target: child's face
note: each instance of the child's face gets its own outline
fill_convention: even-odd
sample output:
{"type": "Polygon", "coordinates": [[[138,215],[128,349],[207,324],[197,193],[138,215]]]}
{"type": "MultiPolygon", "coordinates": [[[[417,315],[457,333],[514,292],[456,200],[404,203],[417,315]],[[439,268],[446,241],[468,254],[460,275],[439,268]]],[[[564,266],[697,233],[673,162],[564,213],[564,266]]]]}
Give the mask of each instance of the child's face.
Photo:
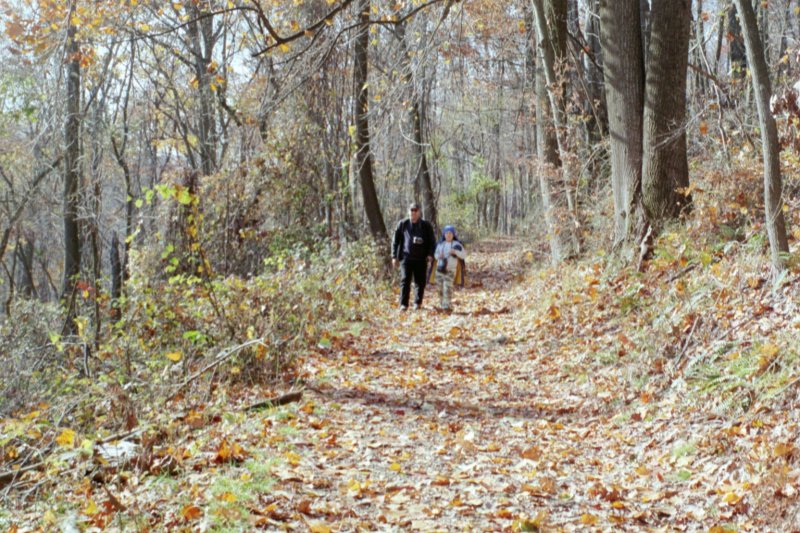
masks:
{"type": "Polygon", "coordinates": [[[454,236],[453,232],[449,231],[445,232],[445,240],[449,242],[453,240],[454,236]]]}

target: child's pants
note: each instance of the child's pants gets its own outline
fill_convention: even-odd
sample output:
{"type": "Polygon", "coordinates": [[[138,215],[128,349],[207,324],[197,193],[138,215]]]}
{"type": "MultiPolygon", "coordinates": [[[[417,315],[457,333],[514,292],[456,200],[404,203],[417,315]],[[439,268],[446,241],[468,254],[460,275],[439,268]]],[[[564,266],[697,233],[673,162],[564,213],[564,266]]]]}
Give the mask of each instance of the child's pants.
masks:
{"type": "Polygon", "coordinates": [[[446,274],[441,274],[437,276],[437,282],[439,286],[442,308],[446,309],[450,309],[451,305],[451,295],[454,282],[452,275],[446,274]]]}

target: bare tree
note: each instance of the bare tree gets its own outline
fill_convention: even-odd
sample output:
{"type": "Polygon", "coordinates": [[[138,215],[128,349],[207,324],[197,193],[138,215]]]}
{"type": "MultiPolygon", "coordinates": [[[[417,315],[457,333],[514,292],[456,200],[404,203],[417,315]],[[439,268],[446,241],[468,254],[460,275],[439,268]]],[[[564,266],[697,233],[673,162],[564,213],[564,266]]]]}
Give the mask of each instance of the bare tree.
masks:
{"type": "Polygon", "coordinates": [[[749,0],[734,0],[739,14],[748,62],[750,66],[760,125],[764,166],[764,194],[766,227],[770,245],[771,262],[774,270],[779,271],[785,268],[785,255],[789,250],[783,211],[782,188],[782,179],[779,156],[780,149],[775,120],[770,111],[769,104],[771,93],[771,85],[762,43],[758,30],[756,15],[749,0]]]}
{"type": "Polygon", "coordinates": [[[64,128],[65,155],[63,200],[64,208],[63,218],[64,226],[64,260],[62,294],[67,307],[66,331],[75,331],[72,319],[74,315],[75,285],[81,270],[81,243],[79,219],[81,151],[80,147],[81,97],[81,60],[79,43],[77,37],[77,29],[71,22],[76,9],[76,1],[70,3],[66,51],[66,91],[67,113],[64,128]]]}
{"type": "Polygon", "coordinates": [[[373,156],[370,147],[369,112],[368,61],[371,0],[359,0],[357,7],[360,21],[354,45],[354,90],[356,91],[355,114],[355,170],[358,174],[364,201],[364,206],[371,234],[379,242],[386,242],[388,238],[384,221],[382,216],[374,181],[373,162],[373,156]]]}

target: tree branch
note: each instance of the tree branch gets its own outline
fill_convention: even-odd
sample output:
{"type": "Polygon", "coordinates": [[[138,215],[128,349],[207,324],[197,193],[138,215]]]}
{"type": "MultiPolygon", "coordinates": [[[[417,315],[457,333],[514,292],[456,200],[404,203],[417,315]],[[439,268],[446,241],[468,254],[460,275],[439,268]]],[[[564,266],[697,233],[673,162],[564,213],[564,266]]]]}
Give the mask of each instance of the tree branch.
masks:
{"type": "Polygon", "coordinates": [[[0,239],[0,260],[1,262],[6,251],[11,232],[18,219],[21,217],[23,211],[36,189],[46,176],[59,165],[64,155],[60,153],[49,166],[41,171],[35,177],[30,188],[15,211],[10,218],[6,227],[3,232],[2,239],[0,239]]]}

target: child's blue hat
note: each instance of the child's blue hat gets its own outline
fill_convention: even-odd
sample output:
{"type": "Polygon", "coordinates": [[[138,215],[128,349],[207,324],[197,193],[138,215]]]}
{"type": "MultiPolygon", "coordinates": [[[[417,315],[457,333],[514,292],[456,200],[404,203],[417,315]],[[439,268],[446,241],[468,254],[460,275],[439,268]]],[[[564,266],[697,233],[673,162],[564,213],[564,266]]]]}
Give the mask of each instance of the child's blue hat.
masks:
{"type": "Polygon", "coordinates": [[[455,228],[453,225],[445,225],[442,231],[442,239],[448,231],[453,233],[453,236],[454,240],[457,240],[457,236],[455,228]]]}

